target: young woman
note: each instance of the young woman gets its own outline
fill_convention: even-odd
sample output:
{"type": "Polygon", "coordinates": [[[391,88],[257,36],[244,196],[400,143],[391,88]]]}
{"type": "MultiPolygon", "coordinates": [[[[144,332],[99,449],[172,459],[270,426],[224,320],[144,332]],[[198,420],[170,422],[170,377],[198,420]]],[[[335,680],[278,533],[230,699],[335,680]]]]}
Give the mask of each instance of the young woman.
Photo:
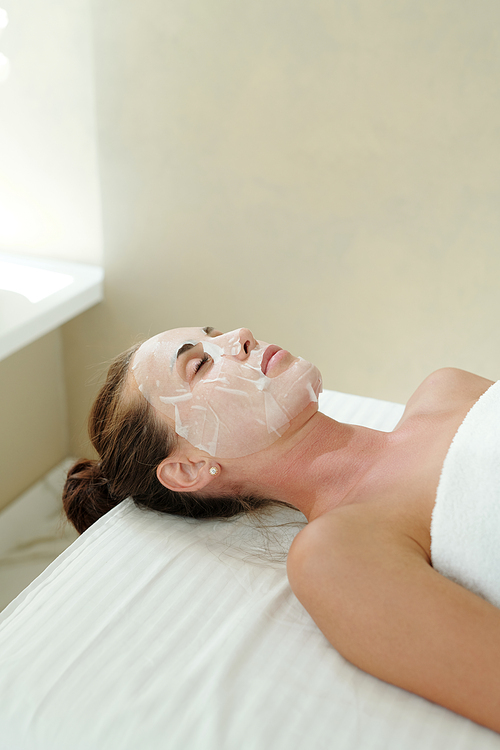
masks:
{"type": "Polygon", "coordinates": [[[227,517],[243,511],[253,511],[275,501],[299,508],[309,522],[295,538],[288,556],[288,574],[292,589],[334,647],[359,668],[500,732],[500,609],[434,570],[431,558],[431,520],[442,467],[456,432],[470,410],[494,384],[489,380],[457,369],[441,369],[427,378],[412,396],[399,423],[391,434],[340,423],[317,412],[317,398],[322,382],[317,368],[275,346],[256,340],[247,328],[224,334],[211,328],[169,330],[122,354],[114,363],[90,414],[90,436],[101,460],[80,460],[69,472],[64,497],[66,513],[80,533],[127,496],[157,511],[197,517],[227,517]]]}

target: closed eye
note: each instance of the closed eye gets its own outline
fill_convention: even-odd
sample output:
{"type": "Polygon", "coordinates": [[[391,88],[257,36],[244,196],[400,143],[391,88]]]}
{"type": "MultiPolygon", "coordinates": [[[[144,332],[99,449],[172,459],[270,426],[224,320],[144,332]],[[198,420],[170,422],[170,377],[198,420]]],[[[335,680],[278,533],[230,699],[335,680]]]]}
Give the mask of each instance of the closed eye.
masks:
{"type": "Polygon", "coordinates": [[[201,369],[203,365],[207,363],[211,358],[208,354],[205,353],[201,359],[197,361],[195,365],[194,366],[194,374],[195,374],[201,369]]]}

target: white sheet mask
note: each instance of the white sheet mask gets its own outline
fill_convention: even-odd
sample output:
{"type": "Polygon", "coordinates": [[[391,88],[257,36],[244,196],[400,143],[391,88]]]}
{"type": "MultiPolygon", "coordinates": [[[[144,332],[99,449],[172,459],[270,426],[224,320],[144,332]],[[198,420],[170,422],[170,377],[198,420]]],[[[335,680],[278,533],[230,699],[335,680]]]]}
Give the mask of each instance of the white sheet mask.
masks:
{"type": "Polygon", "coordinates": [[[175,329],[155,336],[144,343],[135,354],[132,371],[141,393],[156,410],[172,420],[176,433],[198,448],[215,457],[236,458],[252,454],[269,446],[285,433],[292,419],[299,415],[311,402],[317,402],[321,387],[321,376],[316,367],[301,358],[294,358],[286,352],[281,355],[283,364],[271,368],[277,375],[269,377],[261,371],[262,359],[268,344],[252,339],[247,353],[241,345],[249,333],[242,329],[210,338],[200,329],[175,329]],[[210,360],[195,374],[195,368],[205,354],[210,360]]]}

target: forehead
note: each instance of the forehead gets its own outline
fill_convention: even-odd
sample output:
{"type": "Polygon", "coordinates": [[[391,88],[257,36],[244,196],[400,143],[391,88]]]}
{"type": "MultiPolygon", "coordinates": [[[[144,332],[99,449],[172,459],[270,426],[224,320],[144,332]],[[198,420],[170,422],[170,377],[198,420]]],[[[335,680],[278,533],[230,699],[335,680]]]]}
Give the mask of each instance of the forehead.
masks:
{"type": "Polygon", "coordinates": [[[154,342],[159,344],[164,347],[173,347],[181,345],[186,341],[192,339],[199,341],[208,336],[203,329],[199,327],[187,327],[183,328],[171,329],[158,334],[144,343],[154,342]]]}
{"type": "Polygon", "coordinates": [[[134,358],[134,367],[146,362],[152,363],[155,362],[162,365],[168,364],[171,368],[175,362],[178,350],[187,342],[195,344],[208,337],[202,328],[179,328],[165,331],[149,339],[140,346],[134,358]]]}

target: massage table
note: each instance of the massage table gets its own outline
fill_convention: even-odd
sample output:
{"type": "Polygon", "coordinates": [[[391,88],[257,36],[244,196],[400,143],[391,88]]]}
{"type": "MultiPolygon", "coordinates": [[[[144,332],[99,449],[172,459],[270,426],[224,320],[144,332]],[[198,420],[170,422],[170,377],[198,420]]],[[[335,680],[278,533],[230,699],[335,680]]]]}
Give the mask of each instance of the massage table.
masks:
{"type": "MultiPolygon", "coordinates": [[[[0,614],[0,749],[5,750],[296,750],[483,750],[500,748],[500,736],[428,701],[379,680],[354,667],[336,652],[292,593],[286,577],[286,550],[306,519],[293,509],[274,509],[260,520],[248,516],[222,521],[184,519],[142,510],[127,499],[87,530],[0,614]]],[[[402,416],[402,405],[328,391],[320,397],[320,409],[338,420],[390,431],[402,416]]]]}

